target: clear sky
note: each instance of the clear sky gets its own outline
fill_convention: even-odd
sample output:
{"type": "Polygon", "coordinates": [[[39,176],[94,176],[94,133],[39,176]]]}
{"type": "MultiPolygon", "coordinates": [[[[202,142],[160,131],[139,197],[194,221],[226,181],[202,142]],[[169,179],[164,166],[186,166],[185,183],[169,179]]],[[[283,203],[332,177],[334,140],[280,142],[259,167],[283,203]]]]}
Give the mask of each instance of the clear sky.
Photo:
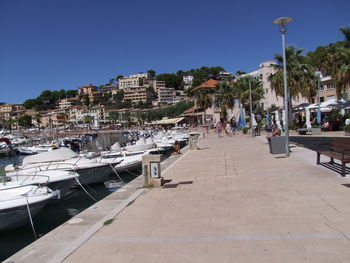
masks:
{"type": "Polygon", "coordinates": [[[286,37],[287,44],[293,45],[306,51],[313,51],[317,46],[329,44],[343,39],[338,27],[350,24],[350,0],[289,0],[224,0],[218,1],[198,0],[129,0],[0,0],[0,101],[11,103],[20,103],[29,98],[36,98],[43,90],[72,89],[90,83],[100,85],[119,74],[126,75],[154,69],[157,74],[207,66],[221,66],[230,72],[255,70],[261,61],[273,59],[274,53],[281,53],[281,36],[276,25],[272,23],[275,18],[288,15],[294,19],[289,25],[286,37]]]}

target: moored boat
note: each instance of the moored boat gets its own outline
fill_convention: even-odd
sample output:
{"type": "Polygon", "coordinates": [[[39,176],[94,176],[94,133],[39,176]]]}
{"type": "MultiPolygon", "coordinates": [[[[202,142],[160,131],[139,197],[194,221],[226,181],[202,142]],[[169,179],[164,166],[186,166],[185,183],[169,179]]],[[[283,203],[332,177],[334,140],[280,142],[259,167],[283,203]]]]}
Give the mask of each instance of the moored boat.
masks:
{"type": "Polygon", "coordinates": [[[48,203],[53,196],[50,189],[46,187],[33,186],[35,185],[22,186],[15,184],[8,183],[5,185],[0,185],[0,231],[18,227],[22,226],[29,222],[30,222],[29,211],[31,218],[38,214],[43,207],[48,203]]]}

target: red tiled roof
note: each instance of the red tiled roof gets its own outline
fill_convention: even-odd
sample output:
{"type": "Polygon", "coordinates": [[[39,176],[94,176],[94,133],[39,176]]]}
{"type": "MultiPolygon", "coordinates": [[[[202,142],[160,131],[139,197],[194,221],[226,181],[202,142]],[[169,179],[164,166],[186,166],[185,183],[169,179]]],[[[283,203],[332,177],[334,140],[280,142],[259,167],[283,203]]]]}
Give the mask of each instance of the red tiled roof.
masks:
{"type": "Polygon", "coordinates": [[[199,86],[193,89],[193,91],[196,91],[200,89],[211,89],[215,88],[218,83],[218,81],[217,80],[209,79],[209,80],[203,83],[199,86]]]}
{"type": "Polygon", "coordinates": [[[195,112],[196,109],[198,109],[195,105],[191,107],[184,111],[184,114],[188,113],[195,112]]]}

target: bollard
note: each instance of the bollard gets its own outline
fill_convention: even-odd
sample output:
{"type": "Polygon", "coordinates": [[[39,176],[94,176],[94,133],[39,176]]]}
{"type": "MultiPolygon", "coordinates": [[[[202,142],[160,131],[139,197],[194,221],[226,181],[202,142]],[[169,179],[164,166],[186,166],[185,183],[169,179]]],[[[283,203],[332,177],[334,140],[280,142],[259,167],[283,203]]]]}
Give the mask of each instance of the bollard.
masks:
{"type": "Polygon", "coordinates": [[[155,155],[151,154],[153,155],[144,155],[142,158],[142,163],[143,171],[145,186],[150,185],[157,187],[159,187],[163,185],[164,181],[163,177],[161,177],[161,168],[160,163],[161,159],[161,155],[155,155]]]}

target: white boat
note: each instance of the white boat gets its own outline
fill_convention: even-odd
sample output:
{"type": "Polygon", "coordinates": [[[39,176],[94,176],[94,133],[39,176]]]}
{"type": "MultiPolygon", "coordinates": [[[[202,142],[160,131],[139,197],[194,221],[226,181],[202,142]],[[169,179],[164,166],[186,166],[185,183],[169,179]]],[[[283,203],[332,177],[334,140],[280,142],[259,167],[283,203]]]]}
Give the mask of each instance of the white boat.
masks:
{"type": "Polygon", "coordinates": [[[152,139],[151,142],[149,139],[148,142],[145,138],[141,138],[133,145],[128,145],[123,148],[124,149],[127,151],[132,152],[139,151],[143,151],[155,148],[156,146],[152,139]]]}
{"type": "Polygon", "coordinates": [[[0,184],[0,231],[22,226],[31,221],[29,216],[28,209],[29,208],[31,217],[33,217],[40,212],[40,211],[50,200],[53,196],[50,190],[46,187],[42,187],[31,185],[25,186],[21,186],[14,184],[8,184],[4,185],[0,184]]]}
{"type": "Polygon", "coordinates": [[[75,172],[71,171],[59,170],[48,170],[40,171],[39,168],[35,171],[32,169],[28,169],[18,170],[14,172],[10,172],[6,174],[6,177],[10,179],[11,182],[15,182],[21,185],[43,185],[48,187],[54,191],[55,198],[59,199],[64,196],[75,183],[79,176],[79,174],[75,172]]]}
{"type": "Polygon", "coordinates": [[[104,182],[104,184],[107,190],[111,192],[115,191],[123,186],[123,182],[118,181],[114,180],[111,180],[104,182]]]}
{"type": "Polygon", "coordinates": [[[9,155],[10,151],[10,149],[7,143],[5,142],[0,142],[0,157],[1,155],[5,156],[9,155]]]}
{"type": "Polygon", "coordinates": [[[18,150],[20,154],[29,155],[37,154],[40,153],[54,150],[56,147],[52,145],[47,145],[41,144],[39,145],[27,147],[19,147],[18,150]]]}
{"type": "Polygon", "coordinates": [[[109,164],[105,163],[97,162],[96,158],[89,159],[89,158],[80,156],[71,150],[67,148],[61,148],[48,152],[40,153],[36,155],[27,156],[23,159],[22,164],[18,169],[23,169],[35,171],[39,168],[41,171],[50,170],[60,170],[73,171],[79,173],[79,181],[83,184],[87,184],[102,183],[107,180],[109,174],[111,174],[111,168],[109,164]]]}

